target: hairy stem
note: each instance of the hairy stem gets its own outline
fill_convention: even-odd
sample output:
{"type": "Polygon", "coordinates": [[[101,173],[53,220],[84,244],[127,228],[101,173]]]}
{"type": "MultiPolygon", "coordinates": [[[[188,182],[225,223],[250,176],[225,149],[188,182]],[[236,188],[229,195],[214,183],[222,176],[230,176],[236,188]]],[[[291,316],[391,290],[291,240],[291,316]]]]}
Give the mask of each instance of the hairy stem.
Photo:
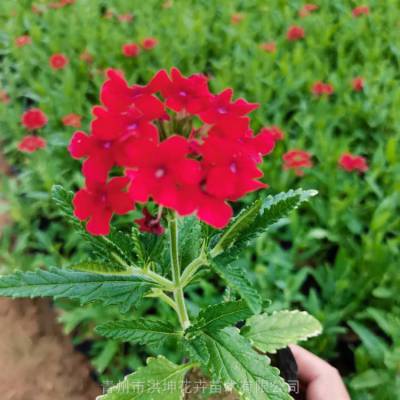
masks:
{"type": "Polygon", "coordinates": [[[132,274],[134,274],[144,276],[159,284],[163,289],[169,291],[173,291],[175,287],[175,286],[174,282],[170,281],[169,279],[165,278],[162,276],[153,271],[149,270],[142,269],[137,267],[133,267],[129,269],[132,274]]]}
{"type": "Polygon", "coordinates": [[[208,262],[206,257],[202,252],[202,254],[191,262],[185,269],[182,274],[181,279],[181,283],[183,287],[186,287],[191,281],[198,270],[203,266],[208,264],[208,262]]]}
{"type": "Polygon", "coordinates": [[[186,308],[184,296],[182,283],[181,283],[179,251],[178,234],[178,230],[176,217],[176,213],[171,213],[169,220],[170,253],[172,270],[172,279],[175,285],[175,288],[173,293],[175,301],[177,308],[177,312],[179,320],[183,329],[187,329],[190,325],[190,322],[186,308]]]}

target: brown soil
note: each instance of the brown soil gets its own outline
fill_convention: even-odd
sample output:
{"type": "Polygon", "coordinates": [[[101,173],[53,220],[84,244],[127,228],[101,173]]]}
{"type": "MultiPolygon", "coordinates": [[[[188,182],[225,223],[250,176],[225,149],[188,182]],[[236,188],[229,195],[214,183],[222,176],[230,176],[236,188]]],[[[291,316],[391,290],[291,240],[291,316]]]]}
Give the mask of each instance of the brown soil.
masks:
{"type": "Polygon", "coordinates": [[[100,388],[91,380],[89,367],[86,358],[74,350],[69,337],[64,336],[56,321],[56,316],[47,300],[15,300],[0,298],[0,391],[2,400],[94,400],[96,396],[100,394],[100,388]]]}

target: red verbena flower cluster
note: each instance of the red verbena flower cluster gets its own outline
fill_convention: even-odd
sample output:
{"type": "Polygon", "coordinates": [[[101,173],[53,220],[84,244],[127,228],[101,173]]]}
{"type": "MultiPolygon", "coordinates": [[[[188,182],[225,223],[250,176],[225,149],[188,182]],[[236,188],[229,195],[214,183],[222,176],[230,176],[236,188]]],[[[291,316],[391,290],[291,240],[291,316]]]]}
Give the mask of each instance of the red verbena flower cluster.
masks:
{"type": "Polygon", "coordinates": [[[363,15],[368,15],[370,11],[368,6],[356,6],[352,11],[353,18],[354,17],[359,17],[363,15]]]}
{"type": "Polygon", "coordinates": [[[332,84],[321,82],[323,81],[318,81],[312,85],[312,93],[317,96],[327,95],[328,96],[332,95],[334,92],[334,88],[332,84]]]}
{"type": "Polygon", "coordinates": [[[313,4],[305,4],[299,11],[299,16],[303,18],[308,16],[314,11],[318,10],[319,8],[317,5],[313,4]]]}
{"type": "Polygon", "coordinates": [[[286,36],[287,34],[287,40],[292,41],[300,40],[304,38],[305,36],[305,32],[303,28],[299,26],[291,26],[288,30],[286,36]]]}
{"type": "MultiPolygon", "coordinates": [[[[93,107],[90,135],[80,131],[73,135],[68,149],[74,158],[84,158],[82,170],[86,180],[86,187],[78,192],[74,198],[75,214],[80,220],[88,220],[87,229],[93,234],[107,234],[112,213],[122,214],[131,210],[135,203],[146,204],[150,199],[159,206],[173,209],[180,215],[196,214],[199,219],[217,228],[225,227],[233,214],[229,201],[235,201],[250,192],[268,186],[258,180],[263,175],[259,167],[263,156],[271,152],[276,141],[283,139],[283,133],[276,127],[266,128],[256,135],[251,129],[248,114],[259,106],[243,99],[233,100],[233,89],[227,89],[216,95],[209,91],[207,77],[198,73],[185,78],[177,68],[172,68],[170,75],[164,70],[159,71],[146,86],[135,85],[129,86],[121,72],[110,69],[107,73],[108,78],[102,87],[100,97],[102,105],[93,107]],[[110,173],[115,174],[122,171],[123,176],[109,180],[110,173]]],[[[145,213],[139,224],[144,230],[160,232],[159,221],[145,213]]]]}
{"type": "Polygon", "coordinates": [[[28,130],[34,130],[39,129],[43,127],[47,124],[48,120],[48,119],[44,112],[38,108],[32,108],[23,113],[23,114],[21,118],[21,122],[24,127],[28,130]]]}
{"type": "Polygon", "coordinates": [[[306,151],[297,149],[293,149],[285,153],[282,158],[283,158],[284,163],[283,167],[285,171],[290,169],[294,170],[295,174],[298,176],[303,176],[304,172],[303,168],[309,168],[313,167],[312,156],[310,153],[306,151]]]}
{"type": "Polygon", "coordinates": [[[57,70],[65,68],[69,62],[68,58],[63,54],[61,53],[56,53],[58,54],[53,54],[49,59],[49,63],[51,68],[55,70],[57,70]]]}

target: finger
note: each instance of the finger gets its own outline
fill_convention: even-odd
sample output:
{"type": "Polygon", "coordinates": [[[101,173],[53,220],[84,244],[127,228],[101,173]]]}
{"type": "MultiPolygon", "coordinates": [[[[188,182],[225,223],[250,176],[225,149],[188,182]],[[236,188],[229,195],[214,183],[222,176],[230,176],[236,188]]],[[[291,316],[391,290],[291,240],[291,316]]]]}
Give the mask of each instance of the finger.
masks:
{"type": "Polygon", "coordinates": [[[298,367],[299,379],[305,383],[309,383],[317,379],[321,376],[327,373],[330,373],[333,368],[332,366],[320,358],[303,348],[299,346],[295,345],[289,345],[290,348],[295,358],[298,367]]]}

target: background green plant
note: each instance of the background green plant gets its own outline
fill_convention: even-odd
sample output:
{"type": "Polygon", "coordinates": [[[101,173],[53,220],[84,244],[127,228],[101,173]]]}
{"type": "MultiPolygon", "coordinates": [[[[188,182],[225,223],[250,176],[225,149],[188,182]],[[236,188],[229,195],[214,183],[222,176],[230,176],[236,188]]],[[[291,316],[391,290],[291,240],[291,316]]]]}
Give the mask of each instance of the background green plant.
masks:
{"type": "MultiPolygon", "coordinates": [[[[243,1],[174,1],[171,8],[163,8],[163,1],[77,0],[75,5],[37,15],[31,13],[31,0],[0,2],[0,28],[1,86],[11,97],[10,104],[0,104],[0,135],[2,151],[12,167],[13,177],[1,177],[1,196],[6,199],[14,224],[4,231],[0,246],[0,264],[5,271],[61,264],[80,259],[86,250],[79,239],[62,220],[50,201],[49,192],[53,183],[62,183],[73,190],[80,184],[79,163],[69,157],[66,146],[74,129],[62,126],[59,118],[71,112],[83,115],[83,127],[88,128],[91,105],[97,102],[98,89],[104,78],[102,71],[109,66],[124,69],[130,82],[144,83],[157,69],[175,65],[187,74],[200,71],[209,74],[214,91],[232,85],[237,95],[262,104],[253,116],[253,128],[277,123],[287,136],[266,160],[264,169],[271,194],[299,186],[318,189],[319,195],[311,205],[267,233],[240,263],[253,269],[252,279],[262,290],[266,298],[274,299],[273,308],[304,308],[324,324],[324,334],[308,343],[311,349],[337,365],[345,375],[354,399],[392,399],[399,391],[400,352],[399,289],[398,259],[399,255],[399,190],[400,90],[398,33],[400,12],[397,1],[369,1],[370,15],[354,19],[350,11],[357,3],[346,0],[316,2],[321,8],[303,20],[297,14],[302,2],[249,0],[243,1]],[[49,124],[39,132],[48,140],[48,148],[28,156],[18,152],[15,145],[26,134],[19,121],[23,110],[30,105],[40,106],[49,117],[49,124]],[[312,152],[315,165],[302,179],[282,170],[281,154],[290,148],[301,148],[312,152]],[[337,160],[345,150],[366,156],[371,169],[363,177],[337,169],[337,160]],[[120,45],[154,35],[159,41],[158,47],[133,59],[126,59],[121,55],[120,45]],[[330,99],[316,99],[309,89],[316,80],[330,81],[336,92],[330,99]],[[54,71],[48,67],[48,58],[54,52],[64,52],[71,61],[66,70],[54,71]],[[304,26],[306,38],[298,42],[287,42],[285,32],[292,23],[304,26]],[[101,17],[107,8],[117,14],[132,13],[136,18],[129,24],[101,17]],[[366,87],[363,93],[353,93],[350,80],[357,75],[365,77],[366,87]],[[32,37],[33,44],[18,49],[14,44],[15,38],[26,33],[32,37]],[[277,52],[269,55],[257,47],[263,41],[276,41],[277,52]],[[85,48],[94,56],[94,64],[88,65],[78,57],[85,48]],[[243,22],[231,25],[231,14],[243,13],[243,22]]],[[[133,368],[142,363],[142,350],[102,339],[88,350],[101,374],[117,378],[120,367],[133,368]]],[[[92,325],[113,315],[99,306],[76,307],[71,303],[59,303],[65,310],[61,318],[68,329],[75,332],[75,340],[86,348],[93,336],[92,325]]],[[[231,295],[213,288],[206,275],[191,290],[191,307],[195,308],[231,295]]],[[[148,299],[140,307],[140,313],[167,313],[148,299]]],[[[177,350],[167,346],[165,351],[172,360],[177,350]]]]}

